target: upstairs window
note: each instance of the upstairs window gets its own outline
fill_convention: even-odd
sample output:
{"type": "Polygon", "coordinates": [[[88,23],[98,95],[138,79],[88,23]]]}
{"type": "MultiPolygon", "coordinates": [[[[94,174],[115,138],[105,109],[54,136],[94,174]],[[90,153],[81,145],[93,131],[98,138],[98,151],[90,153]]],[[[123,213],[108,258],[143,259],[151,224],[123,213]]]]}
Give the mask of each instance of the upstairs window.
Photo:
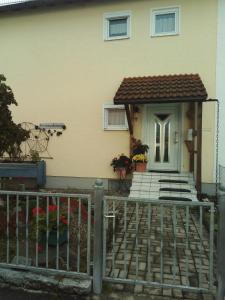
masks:
{"type": "Polygon", "coordinates": [[[131,16],[129,12],[121,12],[119,13],[115,13],[105,14],[104,17],[104,39],[106,40],[125,39],[130,37],[130,21],[131,16]]]}
{"type": "Polygon", "coordinates": [[[179,8],[170,8],[168,9],[154,9],[152,12],[152,31],[150,35],[155,36],[176,35],[179,34],[179,8]]]}
{"type": "Polygon", "coordinates": [[[127,130],[128,128],[127,120],[126,115],[125,109],[123,105],[104,105],[103,110],[104,108],[104,113],[103,111],[104,117],[104,130],[127,130]]]}

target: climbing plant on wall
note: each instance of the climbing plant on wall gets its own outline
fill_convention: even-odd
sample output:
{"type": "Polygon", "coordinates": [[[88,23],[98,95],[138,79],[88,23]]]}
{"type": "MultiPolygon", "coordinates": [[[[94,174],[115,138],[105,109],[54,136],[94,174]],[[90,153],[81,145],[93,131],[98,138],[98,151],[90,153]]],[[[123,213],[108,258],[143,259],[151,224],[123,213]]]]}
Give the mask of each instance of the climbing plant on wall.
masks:
{"type": "Polygon", "coordinates": [[[20,155],[20,146],[22,142],[26,140],[29,136],[29,132],[22,128],[20,125],[13,122],[11,112],[9,108],[10,105],[18,105],[16,101],[13,93],[11,88],[6,84],[6,80],[5,76],[0,74],[0,157],[3,157],[4,154],[7,154],[10,158],[19,157],[20,155]]]}

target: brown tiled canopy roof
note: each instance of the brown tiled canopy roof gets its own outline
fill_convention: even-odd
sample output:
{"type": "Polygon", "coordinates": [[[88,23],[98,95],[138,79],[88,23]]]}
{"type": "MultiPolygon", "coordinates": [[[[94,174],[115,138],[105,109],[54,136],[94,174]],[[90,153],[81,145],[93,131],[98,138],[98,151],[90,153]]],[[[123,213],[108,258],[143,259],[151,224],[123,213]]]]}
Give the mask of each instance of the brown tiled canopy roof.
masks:
{"type": "Polygon", "coordinates": [[[208,95],[204,86],[203,82],[198,74],[182,74],[178,75],[152,76],[145,77],[141,77],[125,78],[118,89],[114,98],[114,104],[134,104],[157,103],[164,103],[168,102],[172,103],[183,102],[199,102],[206,101],[208,95]]]}

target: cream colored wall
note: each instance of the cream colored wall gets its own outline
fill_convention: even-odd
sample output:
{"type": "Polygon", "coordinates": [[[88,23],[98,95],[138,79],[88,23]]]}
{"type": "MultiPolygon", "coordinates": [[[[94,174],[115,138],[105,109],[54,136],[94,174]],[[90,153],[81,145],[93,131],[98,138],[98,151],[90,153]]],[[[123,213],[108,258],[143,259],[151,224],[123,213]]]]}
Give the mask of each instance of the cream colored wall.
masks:
{"type": "MultiPolygon", "coordinates": [[[[13,111],[14,118],[17,122],[28,121],[38,124],[42,122],[64,122],[68,128],[61,137],[51,139],[49,150],[54,159],[48,161],[48,175],[59,176],[100,177],[114,177],[109,161],[117,154],[122,153],[128,154],[129,148],[129,132],[123,132],[104,131],[102,124],[102,103],[111,103],[116,90],[124,77],[178,73],[199,73],[204,82],[210,97],[215,97],[216,24],[217,9],[215,0],[154,0],[139,0],[137,1],[108,1],[108,4],[98,4],[79,6],[70,6],[66,8],[12,13],[7,15],[1,14],[0,21],[0,72],[6,75],[9,84],[13,89],[19,104],[13,111]],[[178,36],[150,38],[150,9],[180,5],[181,11],[181,34],[178,36]],[[112,41],[103,41],[103,13],[131,10],[132,14],[131,38],[126,40],[112,41]]],[[[203,131],[203,161],[203,182],[212,182],[213,164],[214,107],[212,103],[204,106],[203,131]]]]}

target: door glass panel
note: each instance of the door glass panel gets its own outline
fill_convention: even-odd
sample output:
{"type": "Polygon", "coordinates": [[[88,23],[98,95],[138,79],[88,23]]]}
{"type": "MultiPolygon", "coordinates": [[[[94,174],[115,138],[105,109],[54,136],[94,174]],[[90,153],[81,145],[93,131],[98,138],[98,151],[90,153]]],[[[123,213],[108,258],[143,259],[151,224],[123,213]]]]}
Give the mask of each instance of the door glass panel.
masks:
{"type": "Polygon", "coordinates": [[[155,128],[155,140],[156,138],[155,145],[155,162],[159,162],[161,161],[160,152],[160,145],[161,129],[161,124],[160,126],[159,122],[156,121],[155,128]]]}
{"type": "Polygon", "coordinates": [[[155,159],[154,157],[155,162],[169,163],[170,157],[169,153],[170,149],[170,120],[169,118],[170,114],[161,113],[160,113],[155,114],[155,159]]]}
{"type": "Polygon", "coordinates": [[[164,129],[164,157],[163,161],[165,162],[169,162],[169,146],[170,130],[170,123],[169,121],[165,124],[164,129]]]}

